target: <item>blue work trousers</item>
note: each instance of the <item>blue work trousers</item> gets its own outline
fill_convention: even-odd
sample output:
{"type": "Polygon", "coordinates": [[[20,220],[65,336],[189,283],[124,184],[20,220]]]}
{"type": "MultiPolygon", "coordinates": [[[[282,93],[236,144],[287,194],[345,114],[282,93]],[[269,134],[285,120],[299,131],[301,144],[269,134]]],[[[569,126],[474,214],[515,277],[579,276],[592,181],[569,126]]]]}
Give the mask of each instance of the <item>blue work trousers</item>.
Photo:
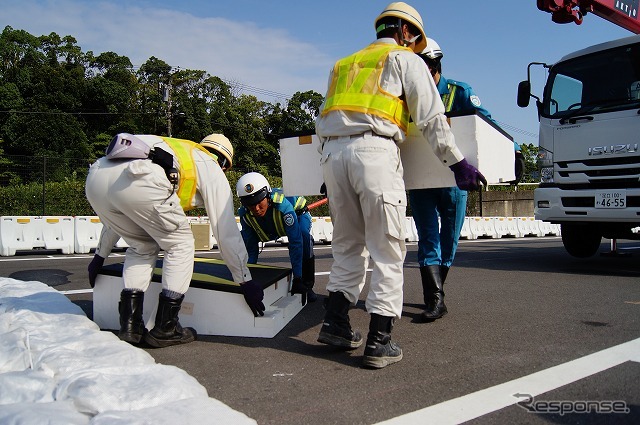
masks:
{"type": "Polygon", "coordinates": [[[444,188],[415,189],[409,191],[409,199],[413,217],[417,230],[419,240],[418,245],[418,266],[442,265],[450,267],[453,262],[465,216],[466,210],[467,192],[455,186],[444,188]],[[440,216],[440,225],[438,220],[440,216]]]}
{"type": "Polygon", "coordinates": [[[309,212],[305,212],[297,217],[301,231],[303,243],[303,260],[308,259],[314,256],[313,251],[314,240],[311,234],[312,221],[312,217],[309,212]]]}

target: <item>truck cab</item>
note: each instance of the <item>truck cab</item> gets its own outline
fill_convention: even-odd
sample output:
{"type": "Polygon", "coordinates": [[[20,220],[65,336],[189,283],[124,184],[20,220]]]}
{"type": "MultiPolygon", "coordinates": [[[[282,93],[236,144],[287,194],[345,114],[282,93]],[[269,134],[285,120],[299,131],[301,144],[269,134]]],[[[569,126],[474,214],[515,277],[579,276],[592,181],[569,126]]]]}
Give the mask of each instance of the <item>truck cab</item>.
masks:
{"type": "Polygon", "coordinates": [[[541,65],[549,70],[542,98],[531,94],[530,78],[520,83],[518,90],[518,106],[526,107],[531,97],[535,98],[540,122],[538,163],[541,178],[540,187],[534,191],[534,212],[536,219],[560,224],[563,243],[568,253],[577,257],[590,257],[598,251],[602,238],[615,239],[640,239],[633,229],[640,225],[640,37],[636,35],[587,48],[565,56],[552,66],[536,62],[529,65],[541,65]]]}

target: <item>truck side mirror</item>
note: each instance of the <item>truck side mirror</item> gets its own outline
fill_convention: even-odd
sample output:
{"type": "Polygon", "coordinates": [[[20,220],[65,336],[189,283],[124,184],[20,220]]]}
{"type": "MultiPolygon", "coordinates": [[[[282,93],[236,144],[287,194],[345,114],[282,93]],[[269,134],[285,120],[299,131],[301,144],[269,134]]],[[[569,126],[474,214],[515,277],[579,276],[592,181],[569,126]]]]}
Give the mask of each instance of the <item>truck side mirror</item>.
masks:
{"type": "Polygon", "coordinates": [[[531,95],[531,83],[527,80],[520,82],[518,86],[517,99],[517,105],[523,108],[528,106],[531,95]]]}

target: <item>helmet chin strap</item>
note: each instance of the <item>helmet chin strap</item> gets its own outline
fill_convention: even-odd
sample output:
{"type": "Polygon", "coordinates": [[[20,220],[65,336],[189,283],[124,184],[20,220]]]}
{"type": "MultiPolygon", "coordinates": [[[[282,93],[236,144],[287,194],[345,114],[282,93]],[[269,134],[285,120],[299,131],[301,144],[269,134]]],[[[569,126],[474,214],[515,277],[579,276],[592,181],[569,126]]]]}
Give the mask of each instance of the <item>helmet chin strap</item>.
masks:
{"type": "Polygon", "coordinates": [[[419,34],[416,36],[415,36],[408,40],[404,39],[403,38],[404,47],[407,47],[418,40],[421,35],[419,34]]]}
{"type": "Polygon", "coordinates": [[[404,36],[402,28],[403,24],[401,19],[398,19],[398,31],[399,39],[403,41],[402,42],[403,47],[407,47],[413,43],[418,40],[421,35],[422,34],[419,34],[415,36],[408,40],[404,38],[404,36]]]}

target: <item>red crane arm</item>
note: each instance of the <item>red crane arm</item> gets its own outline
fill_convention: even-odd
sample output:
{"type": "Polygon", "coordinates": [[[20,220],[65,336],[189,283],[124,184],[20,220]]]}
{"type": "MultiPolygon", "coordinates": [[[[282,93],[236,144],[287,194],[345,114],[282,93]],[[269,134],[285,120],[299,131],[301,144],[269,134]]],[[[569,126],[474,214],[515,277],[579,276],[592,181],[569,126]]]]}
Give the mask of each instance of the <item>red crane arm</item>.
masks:
{"type": "Polygon", "coordinates": [[[537,0],[538,9],[552,14],[552,20],[557,23],[566,23],[573,22],[577,24],[581,24],[584,16],[590,12],[636,34],[640,34],[640,22],[638,19],[638,8],[639,0],[537,0]]]}

